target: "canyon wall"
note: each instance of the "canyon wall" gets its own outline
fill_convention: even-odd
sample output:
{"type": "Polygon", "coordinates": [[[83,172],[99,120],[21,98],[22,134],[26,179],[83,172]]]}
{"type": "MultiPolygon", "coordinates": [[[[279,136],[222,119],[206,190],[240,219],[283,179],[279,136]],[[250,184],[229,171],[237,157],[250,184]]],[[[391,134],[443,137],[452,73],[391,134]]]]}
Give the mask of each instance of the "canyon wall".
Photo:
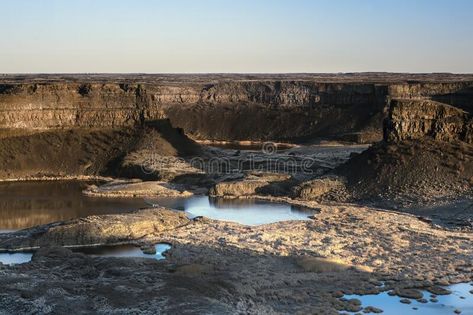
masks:
{"type": "Polygon", "coordinates": [[[196,139],[219,140],[267,140],[290,141],[320,139],[352,140],[359,142],[372,142],[382,139],[382,123],[392,99],[435,100],[450,103],[467,111],[472,107],[472,92],[473,80],[447,80],[443,82],[395,82],[360,80],[341,82],[318,79],[311,80],[301,75],[301,80],[288,75],[288,79],[273,79],[269,77],[233,80],[216,77],[196,77],[191,75],[180,80],[132,80],[112,78],[97,80],[93,78],[81,79],[67,78],[59,80],[0,80],[0,129],[25,129],[29,130],[59,128],[117,128],[140,125],[147,121],[169,118],[174,126],[183,128],[185,132],[196,139]]]}
{"type": "Polygon", "coordinates": [[[429,100],[398,99],[392,101],[389,112],[384,125],[385,130],[385,134],[384,138],[389,142],[397,142],[407,140],[418,140],[426,138],[443,141],[451,141],[458,140],[469,143],[473,143],[473,119],[470,113],[457,107],[442,103],[429,100]]]}

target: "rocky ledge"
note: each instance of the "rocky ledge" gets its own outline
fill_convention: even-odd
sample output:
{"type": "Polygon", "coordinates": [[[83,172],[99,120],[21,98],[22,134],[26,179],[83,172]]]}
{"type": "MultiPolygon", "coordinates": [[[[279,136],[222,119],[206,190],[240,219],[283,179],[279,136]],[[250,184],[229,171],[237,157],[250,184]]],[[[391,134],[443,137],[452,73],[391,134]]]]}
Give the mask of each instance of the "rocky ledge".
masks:
{"type": "Polygon", "coordinates": [[[74,247],[86,245],[104,245],[126,243],[134,242],[140,239],[188,224],[189,220],[184,213],[171,210],[161,209],[145,209],[129,214],[94,216],[40,226],[12,233],[0,234],[0,251],[22,250],[35,249],[45,246],[69,246],[74,247]]]}
{"type": "Polygon", "coordinates": [[[454,141],[462,141],[471,144],[473,143],[473,119],[470,113],[460,108],[446,104],[433,101],[403,100],[393,100],[385,124],[385,140],[389,142],[395,142],[407,140],[419,140],[427,138],[431,138],[435,140],[447,142],[454,141]]]}

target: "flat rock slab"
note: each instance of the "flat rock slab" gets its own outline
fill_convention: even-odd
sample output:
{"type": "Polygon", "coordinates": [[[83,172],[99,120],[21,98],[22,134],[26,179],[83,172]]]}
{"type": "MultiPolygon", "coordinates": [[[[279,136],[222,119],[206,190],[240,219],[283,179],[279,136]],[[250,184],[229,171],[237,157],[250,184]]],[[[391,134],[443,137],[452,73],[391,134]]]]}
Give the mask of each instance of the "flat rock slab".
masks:
{"type": "Polygon", "coordinates": [[[163,197],[161,196],[172,197],[183,197],[193,195],[178,185],[174,185],[169,183],[158,181],[147,181],[143,182],[139,181],[130,181],[126,182],[122,181],[116,181],[118,182],[113,182],[100,186],[91,185],[89,188],[84,191],[84,194],[91,196],[112,197],[149,197],[156,196],[163,197]]]}
{"type": "Polygon", "coordinates": [[[13,250],[37,248],[43,246],[71,246],[109,244],[134,241],[139,239],[188,224],[190,221],[184,212],[175,211],[163,208],[151,208],[125,214],[93,216],[40,226],[12,233],[4,234],[0,234],[0,250],[13,250]]]}

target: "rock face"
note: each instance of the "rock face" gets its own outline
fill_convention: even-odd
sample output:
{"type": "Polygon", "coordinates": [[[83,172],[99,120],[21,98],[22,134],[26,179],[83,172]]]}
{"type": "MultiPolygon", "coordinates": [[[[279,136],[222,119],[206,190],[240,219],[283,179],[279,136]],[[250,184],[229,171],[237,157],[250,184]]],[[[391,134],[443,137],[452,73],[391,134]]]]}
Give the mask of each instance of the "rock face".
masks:
{"type": "Polygon", "coordinates": [[[215,197],[219,196],[220,197],[233,197],[250,196],[256,194],[257,190],[268,185],[268,182],[263,180],[241,180],[237,181],[222,182],[217,184],[210,190],[210,195],[215,197]]]}
{"type": "Polygon", "coordinates": [[[136,100],[140,92],[139,88],[130,89],[116,84],[86,84],[78,83],[32,84],[28,83],[10,85],[6,84],[0,85],[0,108],[2,112],[0,119],[0,125],[4,128],[15,128],[36,129],[60,127],[66,128],[75,127],[121,127],[126,125],[130,126],[140,119],[140,112],[136,110],[136,100]]]}
{"type": "Polygon", "coordinates": [[[315,135],[328,136],[338,133],[358,132],[366,128],[379,129],[382,110],[385,103],[385,88],[369,84],[338,85],[334,84],[318,84],[311,82],[270,82],[228,82],[193,84],[183,83],[176,86],[157,84],[89,84],[73,83],[31,84],[27,83],[0,87],[0,128],[18,128],[31,129],[54,128],[80,128],[103,127],[112,128],[137,125],[145,121],[151,121],[168,117],[174,125],[185,129],[186,133],[202,139],[233,140],[289,139],[315,135]],[[336,120],[343,122],[334,131],[329,123],[336,120]],[[358,116],[354,116],[349,113],[359,112],[358,116]],[[300,122],[294,126],[293,121],[300,122]]]}
{"type": "Polygon", "coordinates": [[[421,101],[415,100],[393,100],[385,124],[385,140],[392,142],[407,140],[423,139],[427,137],[443,141],[451,141],[458,140],[473,144],[473,120],[470,114],[462,109],[438,102],[426,100],[421,101]]]}
{"type": "Polygon", "coordinates": [[[387,102],[393,98],[436,99],[470,106],[469,96],[473,78],[466,76],[439,76],[425,77],[365,74],[361,75],[319,75],[227,76],[151,76],[141,77],[137,76],[47,77],[5,77],[0,80],[0,129],[91,128],[118,128],[138,125],[147,122],[169,117],[173,126],[183,128],[186,133],[196,138],[215,140],[284,140],[312,138],[345,138],[371,142],[382,138],[382,123],[387,102]],[[408,82],[411,77],[421,81],[408,82]]]}

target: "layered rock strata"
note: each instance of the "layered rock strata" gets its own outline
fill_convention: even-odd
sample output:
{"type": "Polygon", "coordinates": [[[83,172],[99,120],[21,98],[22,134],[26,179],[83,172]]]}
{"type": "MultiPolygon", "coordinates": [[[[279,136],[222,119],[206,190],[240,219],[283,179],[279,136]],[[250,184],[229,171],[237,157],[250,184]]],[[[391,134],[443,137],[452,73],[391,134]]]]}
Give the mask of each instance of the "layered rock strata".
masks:
{"type": "Polygon", "coordinates": [[[169,118],[173,126],[183,128],[185,133],[195,138],[215,140],[276,140],[326,138],[334,138],[368,142],[380,140],[382,136],[382,122],[390,99],[405,98],[419,100],[435,100],[459,106],[466,110],[473,106],[471,101],[473,78],[453,76],[449,77],[435,76],[423,78],[419,81],[411,81],[395,76],[382,77],[368,74],[364,76],[325,76],[289,75],[259,76],[253,77],[185,76],[178,79],[171,77],[109,77],[93,76],[85,78],[67,77],[58,79],[29,77],[18,79],[7,77],[0,81],[0,129],[97,128],[116,128],[139,125],[147,121],[169,118]]]}

